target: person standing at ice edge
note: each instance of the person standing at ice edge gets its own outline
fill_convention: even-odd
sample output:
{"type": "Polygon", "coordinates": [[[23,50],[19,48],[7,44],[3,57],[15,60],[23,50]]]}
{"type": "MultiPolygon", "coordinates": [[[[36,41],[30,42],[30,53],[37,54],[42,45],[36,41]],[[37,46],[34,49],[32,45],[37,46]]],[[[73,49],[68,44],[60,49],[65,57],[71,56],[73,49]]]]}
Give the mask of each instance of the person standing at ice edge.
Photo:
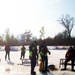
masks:
{"type": "Polygon", "coordinates": [[[7,54],[8,56],[8,60],[10,60],[10,46],[7,44],[5,47],[5,53],[6,51],[5,57],[5,61],[7,58],[7,54]]]}
{"type": "Polygon", "coordinates": [[[25,58],[26,48],[25,49],[24,44],[21,48],[21,58],[20,58],[21,60],[23,56],[23,60],[25,58]]]}
{"type": "Polygon", "coordinates": [[[37,50],[37,41],[33,41],[29,47],[29,55],[31,62],[31,75],[36,75],[36,72],[34,70],[36,65],[36,61],[38,57],[37,50]]]}
{"type": "MultiPolygon", "coordinates": [[[[49,53],[50,56],[51,53],[48,49],[46,43],[46,41],[44,39],[39,47],[39,52],[41,57],[41,61],[42,60],[44,65],[44,69],[43,70],[39,70],[43,72],[48,72],[50,70],[47,69],[48,65],[48,57],[47,53],[49,53]]],[[[41,66],[41,65],[40,64],[40,66],[41,66]]]]}

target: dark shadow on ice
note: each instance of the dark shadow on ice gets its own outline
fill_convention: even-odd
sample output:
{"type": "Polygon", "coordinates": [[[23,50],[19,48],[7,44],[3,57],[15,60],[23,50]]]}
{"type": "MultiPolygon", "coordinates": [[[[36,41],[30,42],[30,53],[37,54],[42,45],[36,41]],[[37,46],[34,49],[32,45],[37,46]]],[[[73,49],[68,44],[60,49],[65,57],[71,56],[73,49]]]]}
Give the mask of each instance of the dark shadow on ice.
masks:
{"type": "Polygon", "coordinates": [[[46,73],[41,72],[40,71],[41,75],[56,75],[50,72],[46,72],[46,73]]]}
{"type": "Polygon", "coordinates": [[[14,64],[13,62],[9,60],[8,62],[7,60],[7,64],[11,65],[15,65],[14,64]]]}
{"type": "MultiPolygon", "coordinates": [[[[31,66],[31,64],[29,63],[27,64],[22,64],[20,65],[27,66],[31,66]]],[[[39,66],[39,64],[36,64],[36,66],[39,66]]]]}

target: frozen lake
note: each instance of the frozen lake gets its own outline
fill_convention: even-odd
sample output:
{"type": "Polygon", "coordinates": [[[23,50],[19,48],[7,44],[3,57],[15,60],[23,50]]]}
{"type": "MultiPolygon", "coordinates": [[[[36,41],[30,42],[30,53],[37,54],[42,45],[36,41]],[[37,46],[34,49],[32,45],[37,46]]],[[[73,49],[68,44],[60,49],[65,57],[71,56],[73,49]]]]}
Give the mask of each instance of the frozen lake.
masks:
{"type": "MultiPolygon", "coordinates": [[[[31,67],[30,66],[20,65],[21,63],[22,65],[22,61],[20,59],[20,50],[18,51],[11,51],[10,54],[10,59],[12,60],[8,61],[9,60],[5,61],[5,51],[0,51],[0,60],[1,58],[0,65],[0,74],[3,75],[30,75],[30,69],[31,67]]],[[[47,74],[46,75],[74,75],[71,71],[72,74],[70,74],[71,73],[67,72],[66,73],[66,74],[63,74],[64,73],[60,71],[59,66],[59,64],[60,58],[64,58],[65,56],[65,54],[67,50],[51,50],[50,48],[51,55],[48,55],[48,64],[54,64],[59,70],[58,71],[54,71],[50,72],[53,74],[47,74]],[[67,73],[68,73],[69,73],[69,74],[68,74],[67,73]]],[[[39,70],[39,66],[36,66],[35,70],[37,74],[38,75],[44,75],[46,74],[41,74],[40,74],[39,70]]],[[[29,51],[27,50],[26,52],[25,59],[29,59],[29,51]]]]}

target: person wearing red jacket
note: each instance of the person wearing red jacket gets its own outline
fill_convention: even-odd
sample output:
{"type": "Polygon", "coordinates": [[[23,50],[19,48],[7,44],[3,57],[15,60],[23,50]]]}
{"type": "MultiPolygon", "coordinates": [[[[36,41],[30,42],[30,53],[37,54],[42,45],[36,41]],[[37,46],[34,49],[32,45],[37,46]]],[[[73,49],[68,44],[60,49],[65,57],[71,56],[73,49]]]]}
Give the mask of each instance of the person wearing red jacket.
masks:
{"type": "Polygon", "coordinates": [[[5,57],[5,61],[7,58],[7,54],[8,56],[8,60],[10,60],[10,47],[11,46],[7,45],[5,47],[5,53],[6,51],[5,57]]]}

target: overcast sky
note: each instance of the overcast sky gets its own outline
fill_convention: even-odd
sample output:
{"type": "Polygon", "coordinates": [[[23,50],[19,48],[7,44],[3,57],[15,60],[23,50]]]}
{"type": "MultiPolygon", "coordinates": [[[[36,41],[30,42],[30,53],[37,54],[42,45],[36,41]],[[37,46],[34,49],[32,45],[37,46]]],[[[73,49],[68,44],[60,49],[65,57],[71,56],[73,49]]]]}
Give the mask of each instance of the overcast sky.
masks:
{"type": "MultiPolygon", "coordinates": [[[[75,17],[75,0],[0,0],[0,34],[1,34],[5,33],[5,29],[8,28],[10,29],[10,33],[16,35],[20,34],[26,31],[26,30],[30,30],[34,36],[40,37],[38,36],[40,36],[40,32],[39,32],[42,26],[44,26],[45,30],[45,37],[53,37],[60,32],[61,32],[65,29],[64,28],[62,25],[61,26],[57,20],[64,14],[64,15],[69,14],[70,14],[71,17],[75,17]]],[[[74,27],[72,32],[72,36],[75,36],[75,27],[74,27]]]]}

